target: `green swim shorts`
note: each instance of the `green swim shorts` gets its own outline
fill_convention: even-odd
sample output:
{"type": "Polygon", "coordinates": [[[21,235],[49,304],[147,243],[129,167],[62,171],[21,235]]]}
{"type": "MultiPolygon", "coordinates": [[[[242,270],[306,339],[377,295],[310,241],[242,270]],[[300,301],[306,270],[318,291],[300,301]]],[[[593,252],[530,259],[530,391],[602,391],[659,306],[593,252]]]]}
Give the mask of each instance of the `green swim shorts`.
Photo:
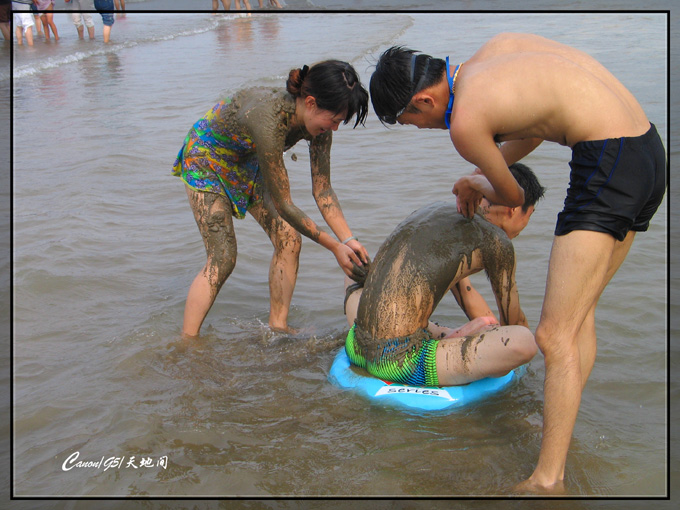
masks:
{"type": "Polygon", "coordinates": [[[409,385],[434,387],[439,385],[436,366],[436,351],[439,341],[431,338],[426,330],[422,330],[412,335],[381,341],[378,350],[382,353],[375,359],[370,361],[366,359],[355,337],[356,324],[354,324],[348,333],[345,346],[346,352],[352,364],[365,369],[372,375],[385,381],[395,382],[409,385]],[[422,341],[414,340],[422,337],[422,341]]]}

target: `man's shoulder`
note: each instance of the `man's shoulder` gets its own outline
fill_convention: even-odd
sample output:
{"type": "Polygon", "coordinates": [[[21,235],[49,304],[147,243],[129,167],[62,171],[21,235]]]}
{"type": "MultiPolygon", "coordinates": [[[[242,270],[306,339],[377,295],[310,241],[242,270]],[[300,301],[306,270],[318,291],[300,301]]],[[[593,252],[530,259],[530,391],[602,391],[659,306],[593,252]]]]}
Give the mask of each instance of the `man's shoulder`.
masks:
{"type": "Polygon", "coordinates": [[[474,218],[479,228],[483,234],[483,241],[480,248],[485,249],[495,256],[506,256],[515,252],[512,241],[508,236],[504,230],[486,219],[477,213],[474,218]]]}

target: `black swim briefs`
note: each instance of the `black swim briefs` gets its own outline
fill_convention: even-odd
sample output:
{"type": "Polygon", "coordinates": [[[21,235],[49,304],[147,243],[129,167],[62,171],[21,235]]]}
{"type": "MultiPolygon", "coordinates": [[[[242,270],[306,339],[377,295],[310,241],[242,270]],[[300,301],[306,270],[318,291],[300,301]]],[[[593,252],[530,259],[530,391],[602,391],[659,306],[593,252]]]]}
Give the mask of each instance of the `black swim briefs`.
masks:
{"type": "Polygon", "coordinates": [[[564,235],[575,230],[585,230],[609,233],[621,242],[629,231],[647,231],[650,220],[662,201],[666,187],[666,157],[664,148],[655,127],[652,123],[649,131],[638,137],[579,142],[572,149],[570,183],[563,211],[559,213],[554,235],[564,235]]]}

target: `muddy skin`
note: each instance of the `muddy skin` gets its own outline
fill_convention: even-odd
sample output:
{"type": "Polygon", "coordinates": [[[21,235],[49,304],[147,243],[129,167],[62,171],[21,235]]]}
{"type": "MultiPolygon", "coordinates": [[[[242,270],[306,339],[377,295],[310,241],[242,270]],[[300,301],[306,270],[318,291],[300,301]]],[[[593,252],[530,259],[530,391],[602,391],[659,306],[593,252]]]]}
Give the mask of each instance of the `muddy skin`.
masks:
{"type": "Polygon", "coordinates": [[[477,349],[477,345],[483,340],[484,336],[483,334],[481,335],[476,335],[468,336],[461,345],[461,357],[463,361],[465,367],[467,367],[473,358],[475,353],[477,349]],[[469,353],[470,349],[474,352],[469,353]]]}
{"type": "MultiPolygon", "coordinates": [[[[500,307],[501,324],[507,324],[510,289],[515,262],[512,244],[503,231],[478,215],[469,220],[457,212],[455,202],[438,202],[420,209],[401,222],[385,241],[374,258],[357,311],[357,341],[363,352],[375,353],[377,347],[389,339],[408,336],[426,327],[428,319],[453,282],[484,269],[496,296],[506,296],[500,307]]],[[[471,340],[464,344],[464,355],[477,344],[471,340]]]]}
{"type": "Polygon", "coordinates": [[[283,89],[264,87],[254,87],[236,93],[231,99],[231,107],[224,109],[223,120],[230,129],[248,137],[254,141],[262,179],[264,186],[269,192],[279,214],[297,231],[317,242],[321,232],[312,220],[292,202],[288,177],[282,154],[303,139],[308,140],[312,167],[317,167],[320,174],[330,175],[330,150],[333,134],[329,131],[313,138],[307,131],[302,123],[298,122],[295,116],[295,98],[283,89]]]}
{"type": "Polygon", "coordinates": [[[303,123],[296,115],[296,99],[284,89],[268,87],[251,87],[237,92],[227,100],[229,107],[221,110],[220,121],[226,129],[252,141],[255,148],[263,187],[268,190],[280,216],[296,230],[317,243],[323,231],[300,209],[292,201],[288,176],[282,154],[303,139],[307,141],[309,148],[314,195],[322,215],[333,214],[332,210],[337,209],[336,214],[342,214],[339,203],[330,183],[330,156],[332,141],[332,130],[313,137],[306,129],[303,123]]]}
{"type": "Polygon", "coordinates": [[[271,201],[269,193],[265,192],[262,202],[250,208],[249,211],[268,236],[274,248],[273,254],[269,269],[270,319],[271,330],[293,334],[297,332],[289,327],[286,322],[290,305],[290,300],[297,278],[299,266],[299,255],[301,250],[302,242],[300,234],[294,229],[279,215],[271,201]]]}
{"type": "Polygon", "coordinates": [[[222,286],[234,269],[237,257],[237,244],[234,231],[230,202],[219,194],[195,191],[187,186],[187,192],[193,213],[205,245],[207,260],[203,270],[209,280],[211,288],[211,298],[214,299],[222,286]]]}
{"type": "MultiPolygon", "coordinates": [[[[459,304],[464,314],[468,317],[470,317],[470,315],[467,308],[466,309],[465,303],[461,301],[459,304]]],[[[456,282],[455,287],[458,291],[459,296],[460,294],[460,284],[456,282]]],[[[471,287],[470,286],[466,286],[468,293],[471,289],[471,287]]]]}

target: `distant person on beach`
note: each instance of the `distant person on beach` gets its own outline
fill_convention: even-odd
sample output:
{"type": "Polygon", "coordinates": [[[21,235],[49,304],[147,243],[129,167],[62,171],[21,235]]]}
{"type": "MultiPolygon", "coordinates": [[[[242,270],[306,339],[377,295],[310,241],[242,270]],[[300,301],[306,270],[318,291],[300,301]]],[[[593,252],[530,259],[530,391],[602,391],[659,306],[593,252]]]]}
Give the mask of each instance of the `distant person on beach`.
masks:
{"type": "Polygon", "coordinates": [[[368,95],[353,67],[345,62],[330,60],[290,71],[285,88],[255,87],[238,91],[216,105],[191,128],[173,166],[173,174],[182,178],[207,252],[207,262],[190,287],[185,307],[183,334],[190,337],[196,336],[220,289],[231,273],[236,263],[237,249],[232,217],[243,218],[249,212],[268,235],[275,248],[269,271],[270,306],[269,325],[273,330],[289,331],[288,314],[297,275],[302,234],[331,251],[346,275],[360,274],[369,259],[367,250],[352,234],[331,184],[330,171],[330,155],[333,131],[356,116],[354,127],[365,122],[368,109],[368,95]],[[337,240],[323,230],[293,203],[283,153],[304,139],[309,147],[313,195],[321,214],[337,240]]]}
{"type": "MultiPolygon", "coordinates": [[[[221,0],[223,6],[225,10],[231,10],[231,0],[221,0]]],[[[218,0],[212,0],[212,11],[217,12],[219,7],[218,0]]],[[[251,6],[248,0],[243,0],[245,9],[247,10],[251,10],[251,6]]],[[[240,0],[235,0],[235,5],[237,10],[241,10],[240,0]]]]}
{"type": "Polygon", "coordinates": [[[627,255],[637,231],[645,231],[663,198],[666,186],[666,155],[661,139],[632,94],[596,60],[577,49],[531,34],[501,34],[491,39],[467,61],[454,66],[445,61],[399,47],[389,48],[380,58],[370,82],[372,106],[383,123],[413,124],[419,128],[448,129],[455,149],[487,179],[464,175],[453,186],[460,212],[471,219],[483,196],[496,204],[516,206],[523,202],[523,191],[507,168],[531,152],[545,139],[572,148],[571,180],[563,211],[558,215],[551,255],[542,313],[535,338],[545,358],[544,410],[543,437],[537,467],[529,479],[517,486],[517,491],[542,492],[562,492],[566,458],[584,387],[594,364],[596,349],[595,309],[603,291],[627,255]]]}
{"type": "Polygon", "coordinates": [[[114,15],[110,12],[100,12],[103,11],[113,11],[114,7],[113,0],[94,0],[94,6],[97,11],[99,11],[102,18],[103,26],[103,39],[104,43],[108,43],[110,39],[111,28],[115,22],[114,15]]]}
{"type": "Polygon", "coordinates": [[[35,24],[30,5],[32,0],[16,0],[12,2],[12,9],[14,11],[14,17],[15,33],[18,45],[23,45],[23,39],[26,38],[26,42],[28,46],[33,46],[33,28],[35,24]]]}
{"type": "Polygon", "coordinates": [[[482,200],[476,216],[470,220],[457,212],[455,202],[438,202],[419,208],[398,225],[381,246],[371,263],[364,283],[353,283],[346,278],[345,312],[351,328],[346,341],[346,351],[351,362],[383,380],[418,386],[447,386],[464,384],[487,377],[498,377],[531,360],[538,350],[520,304],[515,278],[516,258],[511,240],[524,229],[544,191],[533,172],[518,162],[509,169],[524,188],[524,205],[512,208],[482,200]],[[430,322],[430,316],[450,288],[471,322],[455,330],[430,322]],[[500,324],[482,296],[472,288],[468,276],[482,270],[486,272],[495,296],[500,318],[500,324]]]}
{"type": "Polygon", "coordinates": [[[40,13],[40,19],[43,26],[43,30],[46,42],[50,40],[50,30],[52,31],[55,41],[59,41],[59,37],[57,29],[53,19],[53,13],[51,12],[54,8],[54,0],[33,0],[38,10],[43,12],[40,13]]]}
{"type": "Polygon", "coordinates": [[[91,4],[86,6],[87,0],[65,0],[65,3],[70,4],[70,8],[74,11],[71,15],[72,21],[78,33],[79,39],[84,40],[84,26],[87,27],[89,39],[94,39],[95,35],[94,22],[91,14],[83,11],[91,8],[91,4]]]}
{"type": "Polygon", "coordinates": [[[37,9],[35,2],[33,0],[24,3],[30,3],[31,11],[34,17],[34,22],[38,37],[43,36],[42,23],[40,19],[40,15],[37,9]]]}
{"type": "Polygon", "coordinates": [[[11,12],[11,0],[0,0],[0,31],[2,34],[5,41],[11,42],[12,38],[10,26],[11,12]]]}
{"type": "MultiPolygon", "coordinates": [[[[281,9],[282,7],[278,0],[269,0],[270,6],[281,9]]],[[[264,5],[262,4],[264,4],[263,0],[258,0],[259,2],[259,8],[262,9],[263,9],[264,5]]]]}
{"type": "Polygon", "coordinates": [[[126,0],[114,0],[115,10],[120,11],[124,11],[126,10],[125,1],[126,0]]]}

